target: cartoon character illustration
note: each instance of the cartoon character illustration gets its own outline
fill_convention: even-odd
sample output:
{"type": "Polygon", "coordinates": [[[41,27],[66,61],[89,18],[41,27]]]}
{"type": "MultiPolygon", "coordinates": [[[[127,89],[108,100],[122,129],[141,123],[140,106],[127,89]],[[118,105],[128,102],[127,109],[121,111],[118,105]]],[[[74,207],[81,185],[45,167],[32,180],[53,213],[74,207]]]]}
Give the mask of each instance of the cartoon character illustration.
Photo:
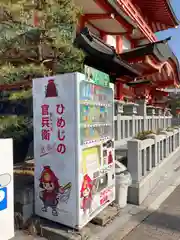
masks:
{"type": "Polygon", "coordinates": [[[45,90],[45,94],[46,98],[49,97],[57,97],[58,95],[57,89],[53,79],[50,79],[48,82],[47,86],[45,90]]]}
{"type": "Polygon", "coordinates": [[[0,211],[2,211],[6,209],[7,209],[7,186],[7,184],[8,186],[11,181],[11,175],[7,173],[5,174],[0,175],[0,211]]]}
{"type": "Polygon", "coordinates": [[[47,212],[48,207],[52,208],[52,214],[53,216],[57,216],[58,215],[57,208],[58,202],[67,202],[70,196],[71,187],[71,183],[70,182],[66,185],[64,186],[60,186],[58,178],[56,176],[49,166],[45,166],[41,174],[40,181],[40,188],[42,188],[44,190],[40,192],[40,198],[42,201],[44,205],[42,209],[43,212],[47,212]]]}
{"type": "Polygon", "coordinates": [[[86,174],[84,177],[81,189],[81,199],[82,197],[81,210],[82,208],[85,214],[87,212],[87,210],[91,211],[92,197],[93,183],[90,177],[86,174]]]}

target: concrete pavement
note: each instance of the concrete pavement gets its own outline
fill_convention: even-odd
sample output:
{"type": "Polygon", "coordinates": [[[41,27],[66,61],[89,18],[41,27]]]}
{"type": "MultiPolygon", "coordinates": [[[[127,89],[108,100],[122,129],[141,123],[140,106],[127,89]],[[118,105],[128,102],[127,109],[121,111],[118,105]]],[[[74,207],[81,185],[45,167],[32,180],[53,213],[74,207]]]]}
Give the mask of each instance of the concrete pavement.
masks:
{"type": "MultiPolygon", "coordinates": [[[[147,240],[180,240],[180,184],[177,188],[173,188],[174,191],[171,194],[160,206],[160,204],[162,197],[165,199],[169,193],[171,187],[161,194],[159,198],[148,208],[141,210],[143,211],[138,211],[138,213],[134,215],[134,220],[132,219],[127,223],[125,228],[127,232],[123,238],[122,236],[122,232],[117,231],[117,232],[109,236],[106,240],[132,240],[136,239],[147,240]],[[128,231],[128,227],[133,230],[128,231]]],[[[46,238],[35,237],[29,236],[20,231],[16,233],[16,237],[11,240],[43,240],[46,238]]],[[[100,238],[92,238],[100,240],[105,238],[101,236],[100,238]]],[[[179,184],[179,179],[178,182],[179,184]]]]}
{"type": "MultiPolygon", "coordinates": [[[[175,190],[161,205],[158,210],[157,210],[151,214],[133,230],[126,236],[122,239],[125,240],[132,240],[136,239],[147,240],[179,240],[180,238],[180,186],[178,186],[175,190]]],[[[111,240],[118,240],[118,234],[116,237],[111,240]]]]}
{"type": "MultiPolygon", "coordinates": [[[[173,222],[178,221],[180,227],[180,186],[180,161],[179,156],[168,169],[152,192],[147,198],[141,206],[136,206],[128,204],[126,208],[121,210],[119,215],[110,223],[106,227],[102,227],[90,224],[88,225],[91,231],[92,237],[90,240],[128,240],[135,239],[139,236],[143,240],[149,239],[156,240],[161,240],[163,235],[164,240],[180,240],[179,232],[180,232],[175,223],[175,227],[172,226],[173,222]],[[173,207],[176,210],[170,211],[173,207]],[[173,211],[177,214],[173,216],[173,211]],[[165,222],[161,222],[162,217],[165,222]],[[157,222],[155,221],[157,218],[157,222]],[[171,219],[175,219],[174,221],[171,219]]],[[[21,231],[13,240],[31,240],[40,239],[25,235],[23,236],[21,231]]]]}
{"type": "Polygon", "coordinates": [[[34,237],[27,234],[22,231],[18,231],[15,233],[15,237],[10,240],[47,240],[44,238],[38,237],[34,237]]]}

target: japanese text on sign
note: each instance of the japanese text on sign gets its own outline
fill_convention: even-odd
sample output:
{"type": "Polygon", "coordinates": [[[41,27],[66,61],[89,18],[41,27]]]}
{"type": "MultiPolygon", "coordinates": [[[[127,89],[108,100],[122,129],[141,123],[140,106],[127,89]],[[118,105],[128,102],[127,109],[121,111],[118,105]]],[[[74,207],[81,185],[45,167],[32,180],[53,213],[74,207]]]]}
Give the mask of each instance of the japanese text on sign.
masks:
{"type": "Polygon", "coordinates": [[[57,134],[58,139],[59,143],[58,141],[57,151],[58,153],[63,154],[66,152],[66,146],[64,142],[65,138],[65,130],[66,122],[64,118],[64,114],[65,108],[63,104],[59,104],[57,105],[56,106],[56,112],[58,117],[57,118],[56,125],[58,129],[58,134],[57,134]]]}
{"type": "Polygon", "coordinates": [[[100,194],[100,204],[101,206],[108,202],[110,200],[110,196],[111,196],[113,192],[112,193],[112,189],[107,189],[103,190],[100,194]]]}
{"type": "Polygon", "coordinates": [[[51,137],[52,127],[52,117],[50,113],[49,112],[49,105],[47,104],[43,104],[41,107],[42,118],[41,121],[42,128],[41,132],[42,140],[44,140],[49,141],[51,137]]]}

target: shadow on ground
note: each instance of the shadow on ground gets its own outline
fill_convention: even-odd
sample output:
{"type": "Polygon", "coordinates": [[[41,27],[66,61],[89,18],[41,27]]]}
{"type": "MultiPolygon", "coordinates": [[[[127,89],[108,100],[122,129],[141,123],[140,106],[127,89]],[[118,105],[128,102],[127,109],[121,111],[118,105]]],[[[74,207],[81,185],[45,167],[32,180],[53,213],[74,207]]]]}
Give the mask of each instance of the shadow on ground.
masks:
{"type": "MultiPolygon", "coordinates": [[[[179,240],[180,238],[180,186],[175,189],[175,190],[161,205],[157,211],[153,212],[145,210],[133,216],[133,220],[135,224],[132,228],[132,229],[129,233],[125,238],[122,239],[127,240],[132,240],[140,238],[142,240],[179,240]]],[[[116,237],[111,239],[118,239],[116,233],[116,237]]],[[[130,228],[131,229],[131,225],[130,228]]]]}

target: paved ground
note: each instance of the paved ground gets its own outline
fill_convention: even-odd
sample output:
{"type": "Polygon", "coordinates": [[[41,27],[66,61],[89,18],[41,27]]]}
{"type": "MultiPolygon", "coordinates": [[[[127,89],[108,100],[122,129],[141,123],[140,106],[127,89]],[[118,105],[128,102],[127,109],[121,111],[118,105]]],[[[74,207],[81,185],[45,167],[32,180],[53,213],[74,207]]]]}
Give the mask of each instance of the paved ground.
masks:
{"type": "MultiPolygon", "coordinates": [[[[152,213],[153,214],[147,213],[148,217],[142,222],[133,230],[127,235],[122,239],[125,240],[133,240],[137,239],[144,240],[180,240],[180,184],[175,190],[161,205],[158,210],[152,213]]],[[[44,240],[44,238],[35,238],[31,236],[27,236],[21,232],[17,232],[16,237],[11,240],[44,240]]],[[[118,239],[118,234],[115,234],[115,235],[108,238],[108,240],[118,240],[123,238],[119,237],[118,239]]],[[[137,215],[137,219],[138,221],[138,217],[137,215]]]]}
{"type": "Polygon", "coordinates": [[[47,240],[44,238],[30,236],[26,234],[21,231],[17,231],[15,237],[10,240],[47,240]]]}
{"type": "MultiPolygon", "coordinates": [[[[145,201],[141,207],[128,204],[126,208],[121,210],[120,215],[113,220],[112,224],[108,224],[103,230],[100,226],[93,227],[92,232],[92,238],[89,240],[105,240],[134,240],[140,238],[140,240],[180,240],[180,161],[179,156],[168,168],[166,173],[162,175],[162,177],[157,185],[154,190],[150,194],[145,201]],[[171,196],[168,198],[166,197],[171,196]]],[[[39,240],[41,239],[25,235],[21,232],[17,232],[16,237],[11,240],[39,240]]]]}
{"type": "MultiPolygon", "coordinates": [[[[147,240],[180,240],[180,186],[178,186],[174,192],[166,199],[157,211],[153,213],[148,217],[138,226],[125,237],[124,240],[132,240],[136,239],[147,240]]],[[[116,239],[118,240],[118,235],[116,239]]]]}

